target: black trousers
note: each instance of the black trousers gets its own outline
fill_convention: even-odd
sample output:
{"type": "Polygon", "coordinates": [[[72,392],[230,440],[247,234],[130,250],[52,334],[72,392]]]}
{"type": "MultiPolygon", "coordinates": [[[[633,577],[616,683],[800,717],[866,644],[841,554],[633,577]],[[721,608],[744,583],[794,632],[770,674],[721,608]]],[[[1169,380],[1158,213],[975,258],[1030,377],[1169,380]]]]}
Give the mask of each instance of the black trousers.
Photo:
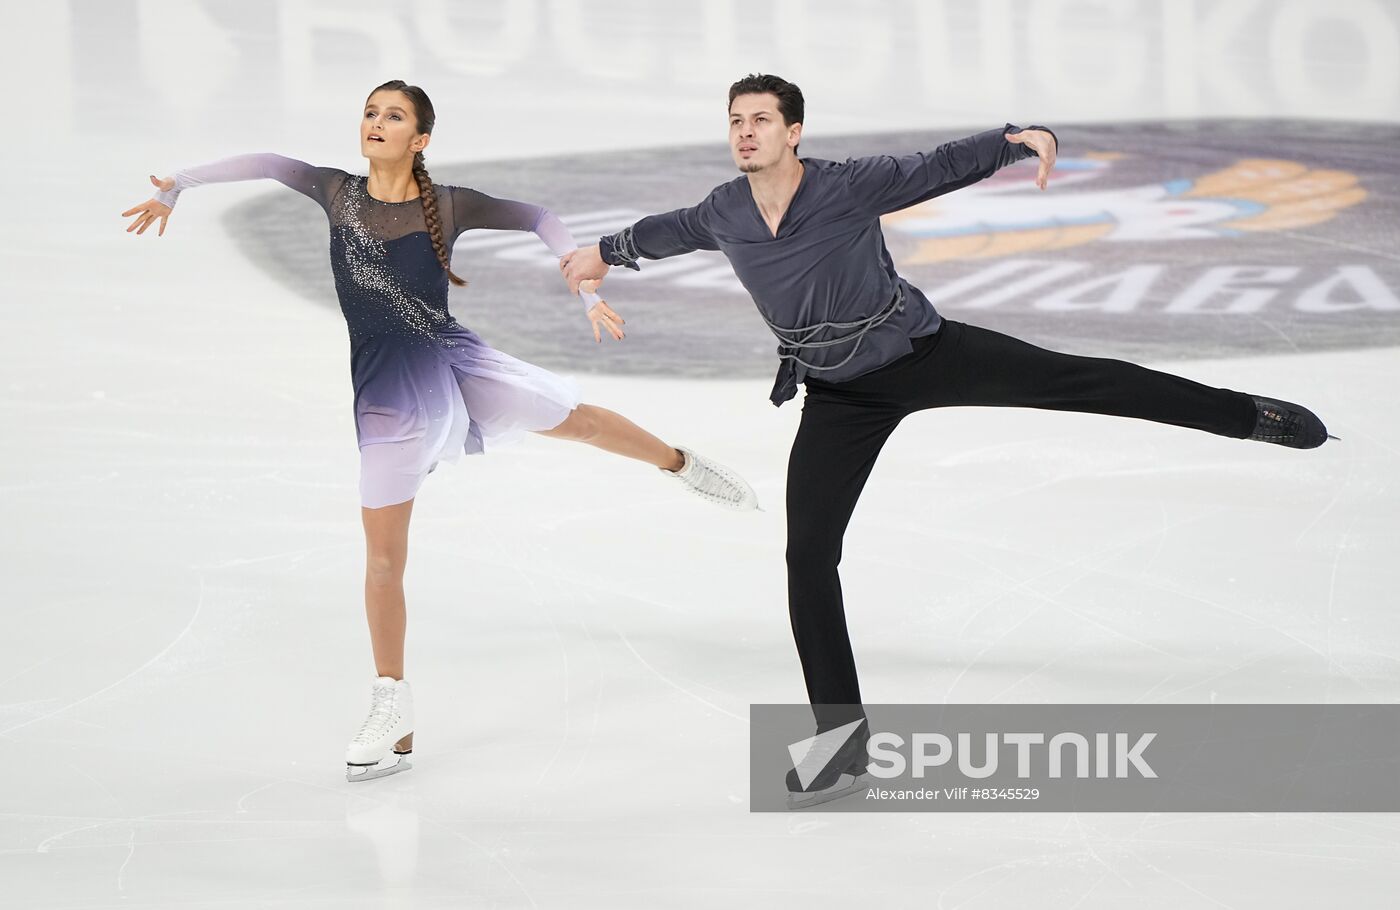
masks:
{"type": "Polygon", "coordinates": [[[808,377],[801,421],[790,455],[786,487],[789,613],[810,699],[820,729],[829,728],[859,716],[860,690],[846,623],[838,569],[846,527],[883,444],[904,416],[924,409],[952,406],[1022,407],[1093,413],[1150,420],[1236,438],[1247,438],[1254,430],[1257,411],[1250,395],[1206,385],[1127,362],[1053,352],[992,330],[945,319],[938,333],[913,340],[913,352],[877,370],[846,382],[828,383],[808,377]]]}

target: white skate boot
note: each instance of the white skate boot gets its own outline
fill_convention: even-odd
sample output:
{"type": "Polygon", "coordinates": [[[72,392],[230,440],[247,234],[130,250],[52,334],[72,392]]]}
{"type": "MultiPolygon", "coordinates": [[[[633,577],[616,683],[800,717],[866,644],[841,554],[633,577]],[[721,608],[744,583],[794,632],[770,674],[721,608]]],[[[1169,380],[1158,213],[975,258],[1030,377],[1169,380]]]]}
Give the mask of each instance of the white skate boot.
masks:
{"type": "Polygon", "coordinates": [[[369,715],[348,746],[346,755],[347,781],[364,781],[386,776],[411,768],[407,755],[411,754],[414,725],[414,715],[412,693],[407,681],[381,675],[373,681],[371,694],[372,702],[369,715]]]}
{"type": "Polygon", "coordinates": [[[679,471],[671,472],[663,468],[659,469],[665,474],[676,479],[697,495],[709,501],[734,510],[752,510],[758,508],[757,496],[751,487],[734,471],[682,447],[677,447],[684,457],[684,465],[679,471]]]}

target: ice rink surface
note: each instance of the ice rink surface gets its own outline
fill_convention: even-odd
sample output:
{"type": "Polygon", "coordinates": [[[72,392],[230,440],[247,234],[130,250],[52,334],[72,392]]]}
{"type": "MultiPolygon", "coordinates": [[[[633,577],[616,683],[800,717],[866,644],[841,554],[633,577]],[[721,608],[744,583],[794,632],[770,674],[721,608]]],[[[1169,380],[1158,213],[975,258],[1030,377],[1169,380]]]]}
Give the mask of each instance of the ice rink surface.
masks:
{"type": "MultiPolygon", "coordinates": [[[[495,161],[712,142],[723,161],[725,87],[748,70],[782,73],[807,92],[809,135],[1216,116],[1400,122],[1400,12],[1389,2],[714,4],[182,3],[7,3],[5,163],[8,210],[0,228],[0,451],[4,573],[0,573],[0,906],[23,908],[852,907],[1389,907],[1400,870],[1400,821],[1384,813],[750,814],[747,706],[804,699],[785,603],[783,471],[801,400],[773,409],[767,376],[715,379],[633,376],[581,370],[588,399],[741,470],[767,510],[734,516],[685,495],[650,468],[543,437],[435,471],[415,503],[408,570],[408,677],[418,702],[413,771],[364,785],[344,782],[343,749],[365,713],[370,661],[345,327],[334,307],[312,305],[242,253],[221,212],[286,190],[266,182],[191,191],[161,237],[125,235],[121,211],[150,196],[146,175],[245,151],[275,151],[363,174],[353,130],[367,90],[392,77],[424,85],[438,106],[433,162],[495,161]]],[[[1150,363],[1204,382],[1307,403],[1342,440],[1305,453],[1136,421],[1026,410],[950,409],[911,416],[887,445],[849,530],[841,573],[867,702],[1394,702],[1400,695],[1400,621],[1396,617],[1397,350],[1359,345],[1351,349],[1150,363]]],[[[1393,227],[1400,201],[1373,190],[1363,210],[1393,227]]],[[[620,276],[607,287],[621,313],[639,286],[620,276]]]]}

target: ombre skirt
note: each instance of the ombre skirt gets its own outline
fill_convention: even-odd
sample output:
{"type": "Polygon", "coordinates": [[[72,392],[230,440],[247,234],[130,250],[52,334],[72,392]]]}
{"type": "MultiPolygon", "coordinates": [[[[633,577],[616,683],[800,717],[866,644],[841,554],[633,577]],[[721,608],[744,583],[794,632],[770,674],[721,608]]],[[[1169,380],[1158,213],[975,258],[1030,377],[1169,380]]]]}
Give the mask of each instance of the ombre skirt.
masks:
{"type": "Polygon", "coordinates": [[[478,454],[510,443],[527,432],[551,429],[561,424],[581,401],[578,383],[489,347],[473,331],[455,324],[435,331],[438,342],[424,343],[418,339],[365,339],[352,347],[352,378],[355,388],[355,418],[361,458],[360,493],[363,507],[378,508],[413,499],[427,475],[442,461],[455,461],[460,454],[478,454]]]}

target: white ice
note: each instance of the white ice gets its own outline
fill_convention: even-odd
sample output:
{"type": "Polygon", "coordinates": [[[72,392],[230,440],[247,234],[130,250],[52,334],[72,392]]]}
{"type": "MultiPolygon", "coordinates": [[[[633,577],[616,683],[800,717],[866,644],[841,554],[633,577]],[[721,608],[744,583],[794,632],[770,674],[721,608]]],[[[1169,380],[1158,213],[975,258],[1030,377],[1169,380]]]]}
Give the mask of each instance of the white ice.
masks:
{"type": "MultiPolygon", "coordinates": [[[[0,293],[0,555],[0,905],[19,908],[717,907],[1291,907],[1388,905],[1400,870],[1400,825],[1393,814],[750,814],[747,705],[804,699],[784,601],[782,472],[800,410],[767,403],[768,382],[585,377],[587,397],[743,471],[768,511],[734,516],[684,496],[651,469],[542,437],[434,472],[415,505],[408,570],[408,663],[419,716],[413,771],[364,785],[344,782],[343,750],[367,707],[370,660],[344,325],[334,309],[312,307],[241,257],[219,218],[228,205],[281,188],[251,184],[188,194],[164,237],[127,235],[118,213],[151,194],[146,175],[242,151],[271,150],[356,170],[354,121],[367,88],[400,74],[435,93],[440,160],[482,160],[711,141],[723,155],[723,88],[749,69],[783,72],[807,89],[809,133],[1210,115],[1397,119],[1396,10],[1369,2],[1279,5],[1057,4],[782,4],[594,4],[172,3],[6,4],[0,293]],[[1299,19],[1321,39],[1295,41],[1299,19]]],[[[910,417],[886,448],[849,532],[842,576],[867,702],[1394,702],[1400,695],[1400,627],[1393,611],[1400,449],[1394,348],[1333,353],[1152,364],[1205,382],[1309,403],[1344,441],[1303,453],[1134,421],[1023,410],[956,409],[910,417]]]]}

